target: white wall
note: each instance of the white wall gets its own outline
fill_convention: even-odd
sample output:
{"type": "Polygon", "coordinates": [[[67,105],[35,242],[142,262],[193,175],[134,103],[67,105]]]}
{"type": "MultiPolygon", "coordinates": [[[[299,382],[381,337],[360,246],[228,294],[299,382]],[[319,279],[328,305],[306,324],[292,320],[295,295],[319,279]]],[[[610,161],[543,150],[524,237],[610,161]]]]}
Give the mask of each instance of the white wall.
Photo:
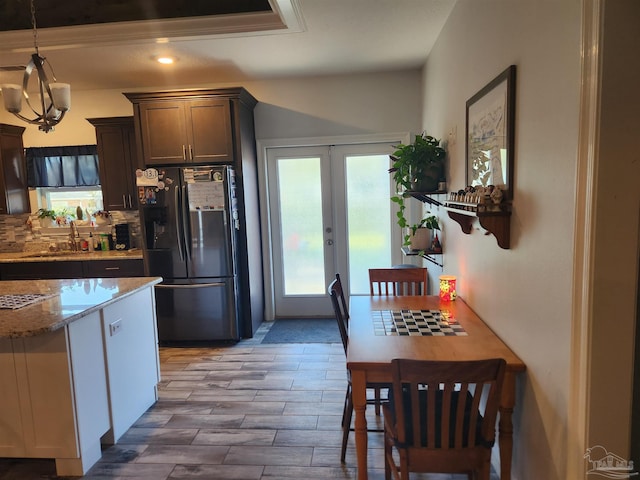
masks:
{"type": "MultiPolygon", "coordinates": [[[[256,135],[258,139],[335,136],[407,131],[414,131],[420,128],[421,108],[421,71],[408,71],[320,77],[305,77],[259,81],[248,81],[241,83],[259,102],[255,111],[256,135]]],[[[87,122],[85,118],[133,115],[132,105],[120,90],[84,91],[74,91],[72,83],[72,108],[62,122],[50,133],[44,134],[34,126],[28,126],[23,138],[25,147],[87,144],[96,143],[94,127],[87,122]]],[[[195,85],[178,85],[160,88],[142,87],[136,90],[145,91],[164,90],[182,88],[209,88],[239,86],[238,84],[211,83],[195,85]]],[[[18,125],[26,125],[12,115],[0,108],[0,122],[18,125]]]]}
{"type": "Polygon", "coordinates": [[[410,131],[420,129],[421,107],[421,71],[397,72],[324,77],[296,78],[257,83],[247,87],[261,101],[256,110],[256,138],[261,139],[334,136],[410,131]]]}
{"type": "MultiPolygon", "coordinates": [[[[118,91],[107,90],[95,91],[74,91],[72,86],[71,108],[60,124],[56,126],[54,131],[47,133],[40,132],[36,125],[28,125],[3,109],[0,109],[0,122],[15,125],[19,125],[27,127],[22,137],[25,147],[96,144],[95,128],[85,118],[121,116],[133,115],[132,103],[118,91]]],[[[26,111],[22,111],[25,116],[29,116],[26,111]]]]}
{"type": "Polygon", "coordinates": [[[448,147],[450,156],[449,189],[463,188],[465,184],[465,101],[511,64],[517,65],[516,113],[515,190],[511,230],[511,250],[499,249],[494,237],[476,230],[465,236],[454,221],[446,219],[445,272],[458,275],[459,294],[527,364],[527,374],[520,377],[514,423],[515,432],[513,479],[566,480],[567,429],[571,333],[572,249],[574,222],[580,76],[580,26],[581,12],[579,0],[551,1],[459,0],[441,34],[424,70],[424,128],[434,136],[448,139],[448,132],[457,130],[457,141],[448,147]]]}

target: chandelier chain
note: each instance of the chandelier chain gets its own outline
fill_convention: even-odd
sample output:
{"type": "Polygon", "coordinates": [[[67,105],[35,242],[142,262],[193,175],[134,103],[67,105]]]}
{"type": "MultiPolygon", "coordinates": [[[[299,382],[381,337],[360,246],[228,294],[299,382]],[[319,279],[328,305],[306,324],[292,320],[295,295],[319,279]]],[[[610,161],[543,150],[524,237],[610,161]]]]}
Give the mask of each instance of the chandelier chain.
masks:
{"type": "Polygon", "coordinates": [[[37,125],[40,130],[46,133],[52,131],[57,124],[64,118],[65,114],[70,108],[70,85],[65,83],[57,83],[54,72],[50,64],[39,53],[35,0],[30,0],[30,8],[33,39],[35,52],[31,56],[29,62],[25,65],[22,85],[6,84],[1,87],[4,105],[6,110],[27,123],[37,125]],[[34,95],[34,99],[39,105],[33,102],[28,92],[29,81],[32,75],[38,83],[39,102],[34,95]],[[31,118],[21,114],[22,108],[22,100],[23,98],[35,116],[31,118]],[[53,83],[50,82],[45,70],[45,63],[50,70],[53,83]]]}
{"type": "Polygon", "coordinates": [[[35,13],[36,13],[35,7],[34,0],[30,0],[31,17],[31,21],[33,32],[34,47],[37,55],[38,53],[39,55],[38,44],[38,36],[35,13]]]}

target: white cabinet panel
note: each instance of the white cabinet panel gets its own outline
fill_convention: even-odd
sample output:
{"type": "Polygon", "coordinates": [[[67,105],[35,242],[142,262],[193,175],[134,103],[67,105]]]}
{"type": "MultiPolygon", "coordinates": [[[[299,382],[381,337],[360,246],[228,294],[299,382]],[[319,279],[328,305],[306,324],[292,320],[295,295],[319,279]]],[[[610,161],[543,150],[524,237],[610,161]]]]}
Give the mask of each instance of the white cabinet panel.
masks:
{"type": "Polygon", "coordinates": [[[159,381],[159,365],[153,289],[146,289],[106,307],[102,311],[103,330],[108,377],[111,424],[112,428],[105,438],[105,442],[116,443],[121,436],[157,399],[157,385],[159,381]]]}
{"type": "Polygon", "coordinates": [[[18,380],[16,370],[16,364],[13,351],[12,340],[4,338],[0,340],[0,412],[15,412],[10,415],[4,416],[0,422],[0,456],[15,457],[25,456],[25,448],[22,434],[23,428],[21,416],[18,414],[20,410],[18,380]]]}

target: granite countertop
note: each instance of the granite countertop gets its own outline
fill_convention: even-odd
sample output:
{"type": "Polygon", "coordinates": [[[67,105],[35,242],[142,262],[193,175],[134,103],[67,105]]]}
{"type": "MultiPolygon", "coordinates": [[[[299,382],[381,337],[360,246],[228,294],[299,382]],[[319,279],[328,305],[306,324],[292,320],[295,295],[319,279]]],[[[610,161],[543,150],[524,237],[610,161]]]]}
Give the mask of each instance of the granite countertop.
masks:
{"type": "Polygon", "coordinates": [[[59,280],[13,281],[2,281],[2,295],[42,294],[50,296],[29,305],[16,309],[0,309],[0,338],[15,338],[33,336],[57,330],[74,321],[136,292],[162,282],[162,277],[135,277],[133,278],[106,278],[59,280]]]}
{"type": "Polygon", "coordinates": [[[42,262],[43,261],[51,262],[62,261],[112,260],[143,259],[143,253],[141,249],[133,249],[125,251],[120,251],[116,250],[87,252],[63,250],[61,251],[47,251],[43,250],[39,251],[5,252],[0,252],[0,263],[42,262]]]}

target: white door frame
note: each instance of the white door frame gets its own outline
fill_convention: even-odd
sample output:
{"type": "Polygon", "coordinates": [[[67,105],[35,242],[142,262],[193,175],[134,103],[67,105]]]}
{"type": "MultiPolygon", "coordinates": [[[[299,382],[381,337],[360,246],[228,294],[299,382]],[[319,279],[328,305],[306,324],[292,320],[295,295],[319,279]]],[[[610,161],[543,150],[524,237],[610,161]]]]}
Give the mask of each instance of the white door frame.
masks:
{"type": "MultiPolygon", "coordinates": [[[[262,236],[263,267],[265,303],[265,320],[269,321],[275,319],[274,288],[272,272],[273,260],[271,256],[271,228],[269,221],[271,214],[269,210],[268,194],[269,188],[267,176],[267,149],[285,147],[302,147],[378,143],[406,144],[410,142],[411,132],[400,132],[392,133],[357,135],[322,137],[286,138],[278,139],[262,139],[256,141],[257,148],[260,209],[262,236]]],[[[401,239],[393,239],[398,242],[397,249],[401,247],[401,239]]]]}

